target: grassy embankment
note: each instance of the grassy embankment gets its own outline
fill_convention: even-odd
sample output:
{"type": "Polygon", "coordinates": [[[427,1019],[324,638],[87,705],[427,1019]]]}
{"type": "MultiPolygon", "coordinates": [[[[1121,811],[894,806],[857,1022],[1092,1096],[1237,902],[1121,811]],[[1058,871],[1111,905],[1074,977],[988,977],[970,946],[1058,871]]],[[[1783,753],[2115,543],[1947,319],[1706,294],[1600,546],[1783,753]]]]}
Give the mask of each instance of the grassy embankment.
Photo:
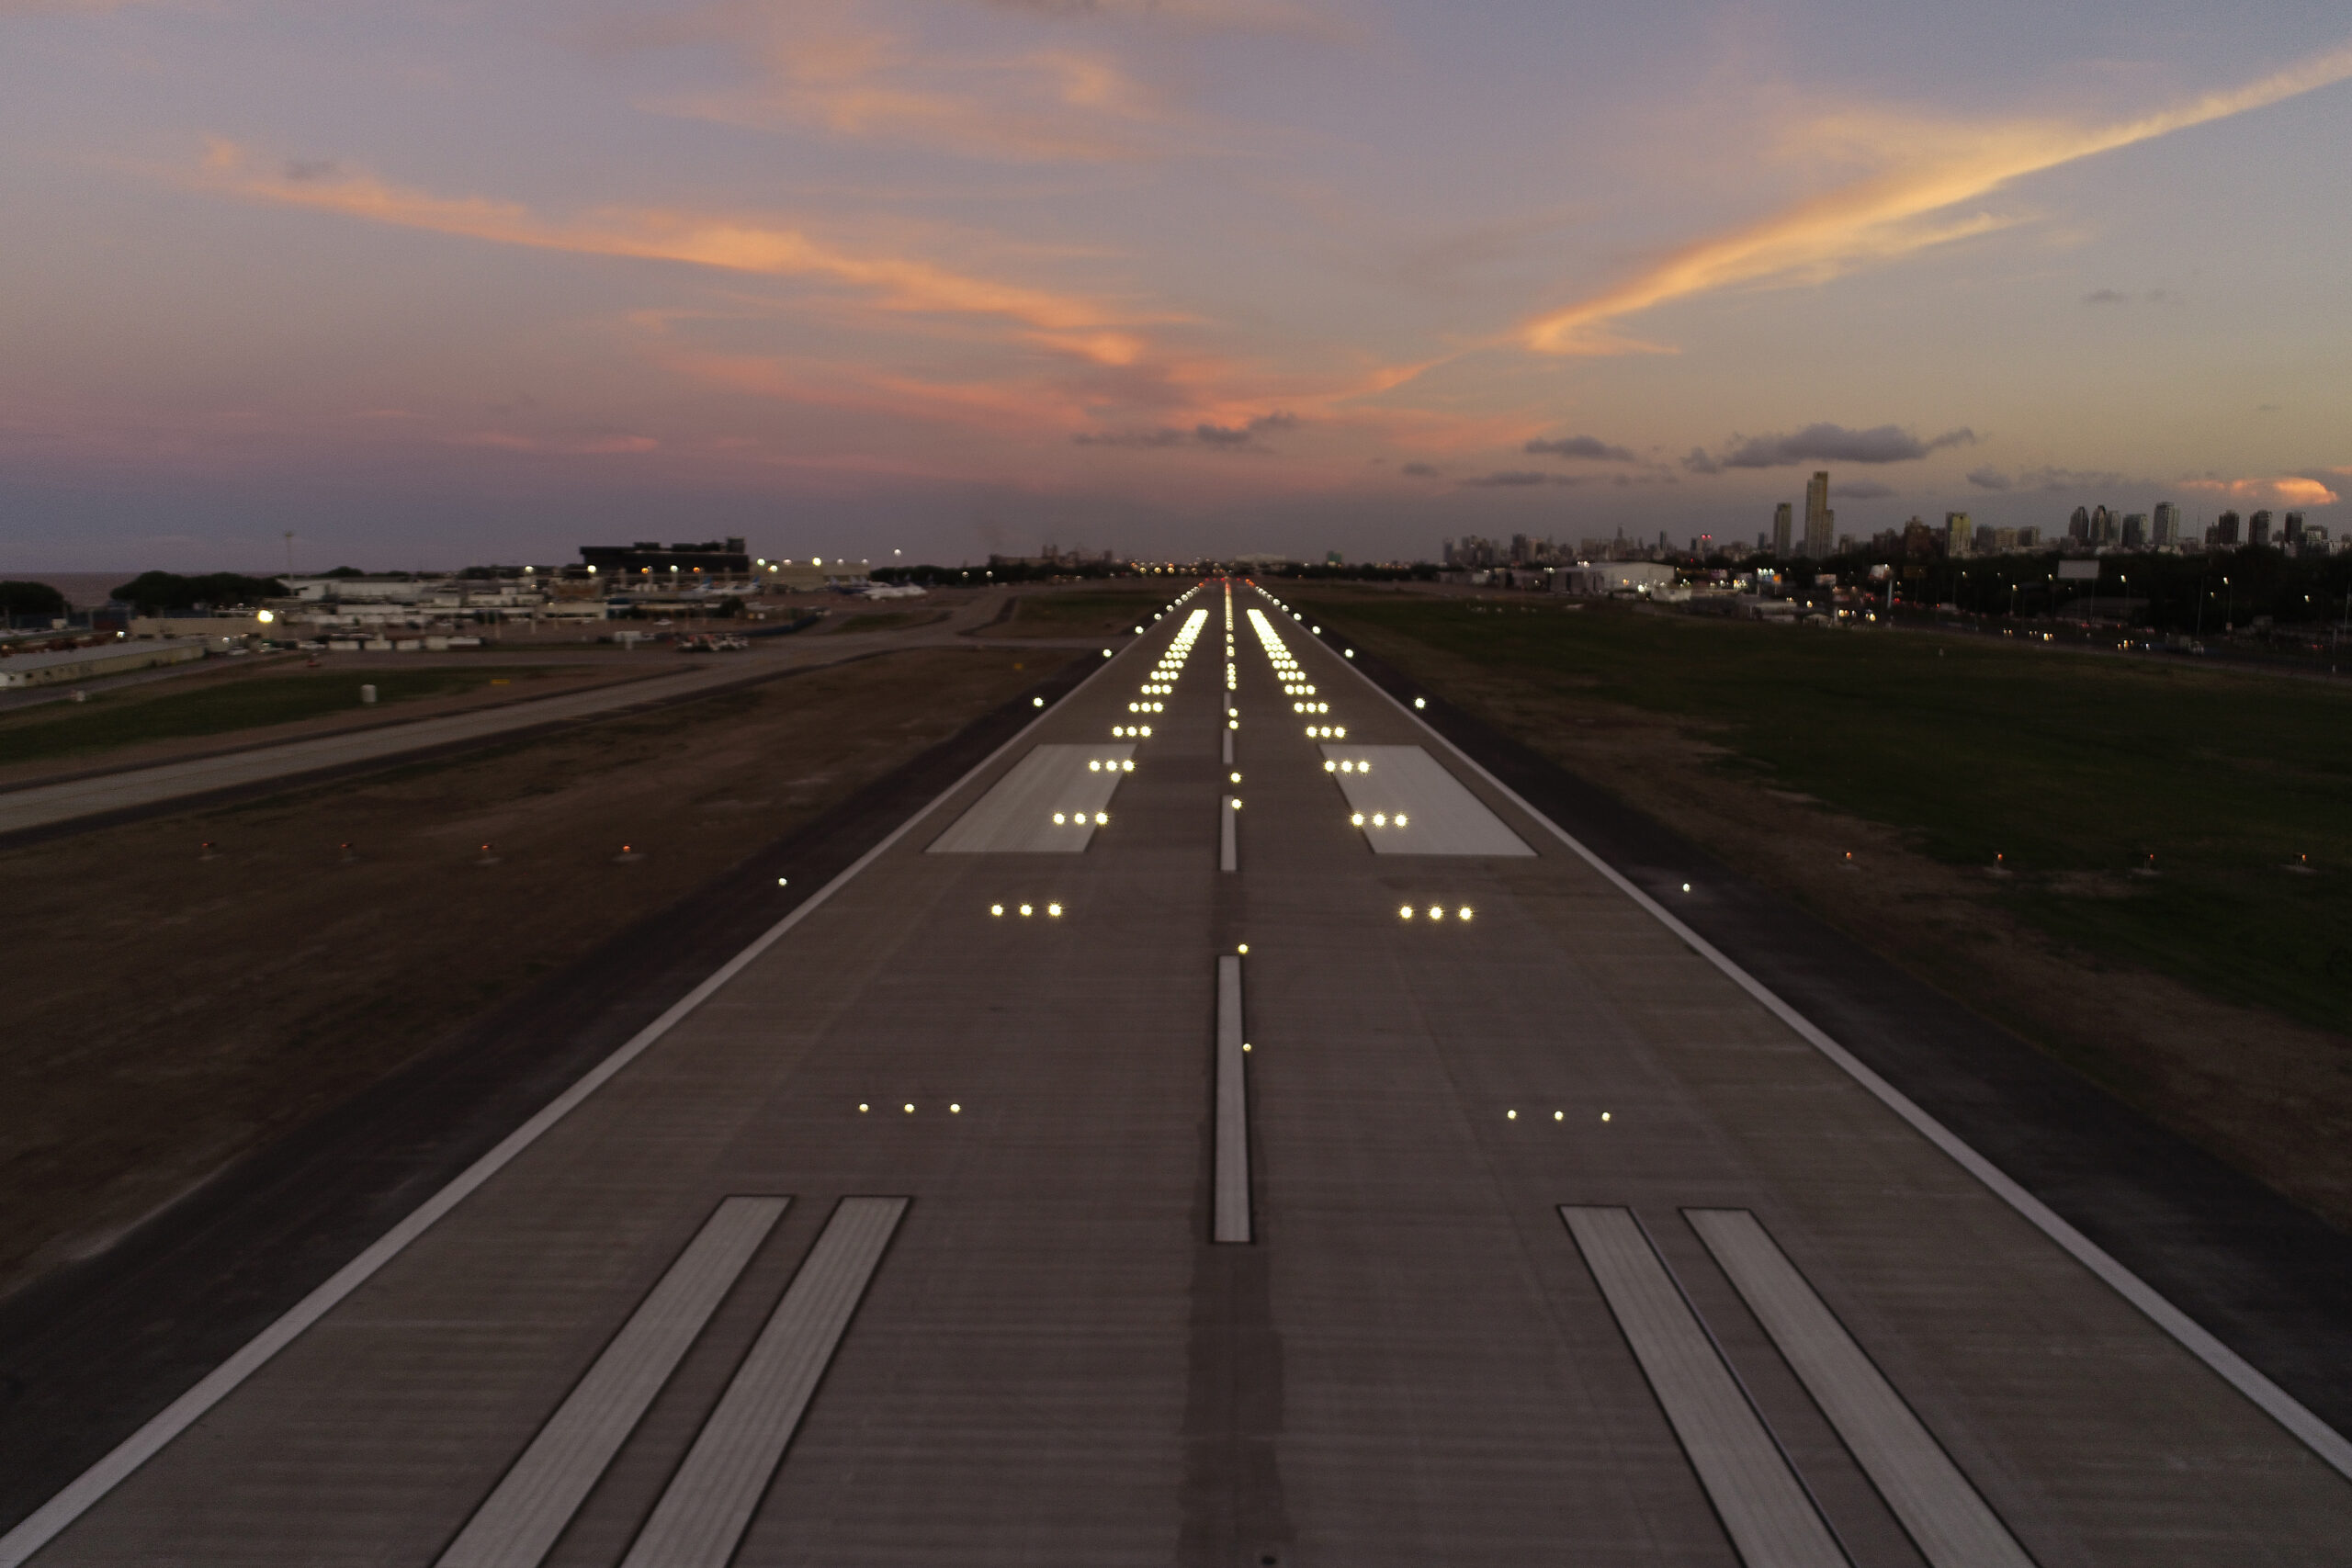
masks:
{"type": "Polygon", "coordinates": [[[1931,634],[1820,631],[1594,607],[1319,592],[1315,613],[1464,706],[1621,795],[2175,1126],[2345,1224],[2352,1220],[2352,691],[2324,682],[1931,634]]]}
{"type": "Polygon", "coordinates": [[[523,682],[546,677],[544,669],[511,667],[476,670],[429,668],[408,671],[319,671],[223,680],[196,677],[204,683],[185,688],[166,683],[95,692],[83,703],[46,704],[0,716],[0,762],[36,761],[97,752],[145,742],[210,736],[287,724],[355,708],[362,682],[376,685],[379,705],[473,692],[488,685],[523,682]]]}

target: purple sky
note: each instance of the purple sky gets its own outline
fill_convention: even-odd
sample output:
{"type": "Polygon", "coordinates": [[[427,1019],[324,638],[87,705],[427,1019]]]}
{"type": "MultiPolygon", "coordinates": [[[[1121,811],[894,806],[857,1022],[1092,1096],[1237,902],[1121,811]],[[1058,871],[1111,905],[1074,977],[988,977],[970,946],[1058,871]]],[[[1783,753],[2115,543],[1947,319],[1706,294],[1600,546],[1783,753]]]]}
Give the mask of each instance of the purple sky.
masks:
{"type": "Polygon", "coordinates": [[[1751,536],[1824,466],[1844,532],[1964,508],[1984,522],[2059,524],[2075,504],[2298,507],[2341,532],[2336,496],[2351,480],[2352,21],[2331,5],[1860,4],[1345,6],[1298,0],[814,0],[808,4],[0,4],[0,571],[282,566],[289,529],[300,568],[568,559],[579,542],[744,533],[760,552],[955,560],[1053,541],[1155,556],[1246,550],[1424,557],[1460,533],[1751,536]]]}

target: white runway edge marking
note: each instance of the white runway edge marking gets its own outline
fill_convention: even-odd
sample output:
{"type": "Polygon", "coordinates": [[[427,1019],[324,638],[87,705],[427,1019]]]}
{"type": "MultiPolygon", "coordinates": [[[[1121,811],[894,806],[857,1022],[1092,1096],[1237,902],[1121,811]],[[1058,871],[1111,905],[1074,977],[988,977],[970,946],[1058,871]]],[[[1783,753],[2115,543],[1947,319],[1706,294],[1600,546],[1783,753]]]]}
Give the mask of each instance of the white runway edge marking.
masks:
{"type": "Polygon", "coordinates": [[[1228,953],[1218,958],[1215,1086],[1216,1104],[1213,1242],[1248,1245],[1252,1238],[1244,1021],[1241,958],[1228,953]]]}
{"type": "Polygon", "coordinates": [[[760,1503],[910,1201],[902,1197],[851,1197],[842,1199],[628,1553],[622,1568],[725,1568],[760,1503]]]}
{"type": "MultiPolygon", "coordinates": [[[[1043,712],[586,1074],[366,1249],[0,1540],[0,1568],[17,1567],[194,1423],[517,1156],[927,818],[1021,744],[1057,708],[1043,712]]],[[[1123,661],[1126,649],[1100,664],[1064,697],[1066,703],[1123,661]]]]}
{"type": "Polygon", "coordinates": [[[435,1568],[537,1568],[789,1203],[788,1198],[735,1196],[725,1199],[438,1561],[435,1568]]]}
{"type": "Polygon", "coordinates": [[[1923,1424],[1749,1211],[1690,1209],[1685,1215],[1933,1568],[2034,1568],[2028,1555],[1923,1424]]]}
{"type": "Polygon", "coordinates": [[[1232,795],[1227,795],[1220,797],[1219,808],[1221,817],[1220,838],[1220,872],[1230,873],[1238,871],[1238,818],[1239,814],[1232,795]]]}
{"type": "Polygon", "coordinates": [[[1095,830],[1093,817],[1109,806],[1124,773],[1117,765],[1132,759],[1137,748],[1125,742],[1093,745],[1040,744],[1011,769],[928,847],[929,853],[1083,852],[1095,830]],[[1064,814],[1074,818],[1067,823],[1054,820],[1064,814]]]}
{"type": "Polygon", "coordinates": [[[1847,1568],[1847,1557],[1634,1217],[1627,1209],[1562,1206],[1559,1211],[1746,1568],[1847,1568]]]}
{"type": "Polygon", "coordinates": [[[1455,756],[1459,761],[1553,836],[2027,1220],[2348,1480],[2352,1478],[2352,1443],[1936,1120],[1587,847],[1535,808],[1349,660],[1346,667],[1371,689],[1455,756]]]}

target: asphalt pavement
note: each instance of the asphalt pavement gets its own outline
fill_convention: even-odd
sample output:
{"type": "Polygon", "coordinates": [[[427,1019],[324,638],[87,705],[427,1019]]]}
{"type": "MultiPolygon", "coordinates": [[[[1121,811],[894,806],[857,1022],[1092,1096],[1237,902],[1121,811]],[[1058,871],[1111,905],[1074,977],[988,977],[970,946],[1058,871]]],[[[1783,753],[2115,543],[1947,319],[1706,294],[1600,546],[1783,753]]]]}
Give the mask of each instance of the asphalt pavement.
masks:
{"type": "Polygon", "coordinates": [[[1813,1563],[2341,1562],[2352,1540],[2352,1458],[2307,1409],[2089,1242],[1623,874],[1560,831],[1251,589],[1209,584],[476,1157],[389,1223],[0,1539],[0,1562],[560,1562],[1813,1563]]]}

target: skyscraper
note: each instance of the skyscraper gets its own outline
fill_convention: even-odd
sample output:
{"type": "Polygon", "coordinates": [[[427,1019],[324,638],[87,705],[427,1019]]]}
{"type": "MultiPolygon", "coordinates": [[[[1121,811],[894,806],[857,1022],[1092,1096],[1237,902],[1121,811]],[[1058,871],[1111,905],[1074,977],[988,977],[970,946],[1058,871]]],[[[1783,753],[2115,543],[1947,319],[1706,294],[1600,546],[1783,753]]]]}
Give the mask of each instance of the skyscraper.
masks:
{"type": "Polygon", "coordinates": [[[2177,505],[2169,502],[2156,503],[2154,513],[2154,536],[2152,542],[2155,547],[2162,548],[2177,545],[2179,541],[2179,514],[2177,505]]]}
{"type": "Polygon", "coordinates": [[[2078,505],[2071,515],[2069,523],[2069,536],[2074,542],[2086,544],[2090,542],[2091,514],[2088,509],[2078,505]]]}
{"type": "Polygon", "coordinates": [[[1973,528],[1969,514],[1963,512],[1947,513],[1944,527],[1946,556],[1958,557],[1971,553],[1973,544],[1973,528]]]}
{"type": "Polygon", "coordinates": [[[1771,549],[1775,555],[1785,558],[1790,553],[1792,542],[1792,508],[1791,503],[1783,502],[1776,505],[1771,534],[1771,549]]]}
{"type": "Polygon", "coordinates": [[[2248,520],[2247,543],[2256,546],[2268,546],[2273,515],[2267,510],[2256,510],[2248,520]]]}
{"type": "Polygon", "coordinates": [[[2146,532],[2147,517],[2141,513],[2128,513],[2122,517],[2120,544],[2128,550],[2138,550],[2145,548],[2147,544],[2146,532]]]}
{"type": "Polygon", "coordinates": [[[1829,555],[1834,536],[1835,513],[1828,506],[1828,490],[1829,477],[1827,471],[1816,471],[1808,485],[1804,544],[1802,553],[1808,558],[1824,558],[1829,555]]]}

